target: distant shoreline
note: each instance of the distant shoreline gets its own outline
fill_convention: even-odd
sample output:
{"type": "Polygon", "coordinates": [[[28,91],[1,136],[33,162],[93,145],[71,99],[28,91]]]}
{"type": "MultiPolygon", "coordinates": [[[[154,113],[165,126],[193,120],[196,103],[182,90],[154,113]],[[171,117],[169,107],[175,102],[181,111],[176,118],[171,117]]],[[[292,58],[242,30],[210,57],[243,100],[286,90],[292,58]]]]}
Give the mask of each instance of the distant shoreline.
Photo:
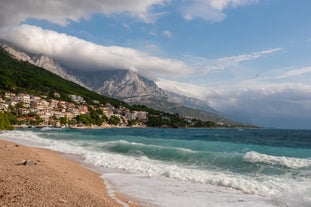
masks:
{"type": "Polygon", "coordinates": [[[47,128],[64,129],[97,129],[114,128],[149,128],[151,127],[143,126],[113,126],[115,125],[99,126],[96,125],[92,126],[71,126],[65,127],[67,126],[62,127],[54,126],[42,126],[30,125],[28,126],[14,125],[14,128],[17,129],[37,128],[47,128]]]}
{"type": "MultiPolygon", "coordinates": [[[[13,125],[14,129],[18,129],[37,128],[46,128],[65,129],[111,129],[109,128],[129,129],[134,128],[132,129],[139,128],[143,129],[146,128],[169,128],[174,129],[174,127],[150,127],[145,125],[129,126],[121,126],[111,125],[99,126],[95,125],[91,126],[65,126],[61,127],[55,126],[31,125],[24,125],[26,126],[18,125],[13,125]]],[[[252,126],[237,126],[227,127],[223,127],[217,126],[219,127],[180,127],[178,128],[185,129],[230,129],[259,129],[264,127],[252,126]]]]}

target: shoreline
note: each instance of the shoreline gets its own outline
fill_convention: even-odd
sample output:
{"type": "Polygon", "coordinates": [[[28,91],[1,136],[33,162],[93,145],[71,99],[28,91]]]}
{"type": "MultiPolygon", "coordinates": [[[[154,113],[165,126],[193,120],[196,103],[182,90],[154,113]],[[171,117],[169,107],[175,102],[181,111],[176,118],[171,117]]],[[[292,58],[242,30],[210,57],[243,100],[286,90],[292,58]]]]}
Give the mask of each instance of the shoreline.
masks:
{"type": "Polygon", "coordinates": [[[1,139],[0,140],[0,206],[92,206],[122,206],[137,207],[138,205],[117,192],[112,191],[100,174],[84,166],[79,162],[64,156],[60,153],[46,149],[25,146],[1,139]]]}
{"type": "MultiPolygon", "coordinates": [[[[100,183],[105,182],[106,186],[105,192],[111,197],[115,197],[126,204],[122,206],[133,206],[132,200],[141,206],[175,206],[186,207],[191,206],[204,207],[207,205],[218,207],[232,206],[243,207],[251,206],[256,207],[273,207],[277,206],[275,202],[276,197],[272,197],[267,185],[259,183],[256,175],[253,177],[223,172],[218,172],[196,168],[189,168],[175,165],[175,163],[152,159],[152,153],[150,158],[143,156],[120,155],[111,150],[107,150],[107,147],[125,147],[130,150],[154,151],[162,147],[167,152],[165,145],[158,142],[158,137],[153,134],[161,131],[146,131],[146,135],[141,136],[140,132],[133,137],[129,137],[126,133],[124,135],[118,131],[103,132],[99,133],[96,131],[84,133],[73,133],[70,131],[56,131],[49,132],[17,131],[0,134],[3,139],[13,142],[11,148],[14,148],[15,143],[41,149],[48,149],[65,159],[72,160],[83,167],[101,175],[100,183]],[[150,137],[157,137],[152,140],[146,140],[150,137]],[[142,143],[137,149],[137,143],[142,143]],[[89,135],[91,139],[84,138],[89,135]],[[142,137],[146,138],[145,143],[142,137]]],[[[195,148],[189,147],[187,140],[181,143],[177,139],[168,150],[178,155],[188,156],[198,152],[195,148]]],[[[161,136],[161,139],[168,137],[174,138],[176,135],[180,135],[182,131],[176,131],[172,137],[170,133],[166,136],[161,136]]],[[[200,147],[204,144],[200,141],[195,141],[196,146],[200,147]]],[[[196,131],[189,131],[191,136],[196,135],[196,131]]],[[[206,147],[218,147],[211,143],[206,147]]],[[[246,152],[242,152],[240,158],[244,156],[246,152]]],[[[0,172],[0,188],[1,190],[1,170],[0,172]]],[[[0,144],[0,160],[2,154],[0,144]]],[[[270,181],[274,183],[278,186],[278,182],[270,181]]],[[[2,195],[0,190],[0,201],[2,195]]],[[[217,135],[219,131],[213,133],[217,135]]],[[[21,158],[19,161],[26,158],[21,158]]]]}

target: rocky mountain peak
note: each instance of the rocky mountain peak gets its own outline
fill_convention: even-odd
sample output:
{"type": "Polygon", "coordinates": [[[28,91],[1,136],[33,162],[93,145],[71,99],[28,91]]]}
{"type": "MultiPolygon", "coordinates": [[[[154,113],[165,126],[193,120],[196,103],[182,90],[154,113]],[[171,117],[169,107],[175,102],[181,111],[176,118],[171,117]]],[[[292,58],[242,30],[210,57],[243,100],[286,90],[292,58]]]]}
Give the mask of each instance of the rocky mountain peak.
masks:
{"type": "Polygon", "coordinates": [[[139,98],[140,99],[147,96],[157,96],[166,94],[162,89],[158,88],[156,84],[152,81],[132,71],[128,70],[107,70],[103,71],[80,71],[75,74],[77,76],[89,87],[101,94],[123,99],[123,100],[139,98]]]}
{"type": "Polygon", "coordinates": [[[33,64],[33,62],[30,56],[20,50],[19,50],[9,43],[2,41],[0,41],[0,46],[6,51],[13,57],[18,60],[23,61],[27,61],[33,64]]]}
{"type": "Polygon", "coordinates": [[[139,80],[139,75],[136,73],[129,70],[126,70],[126,72],[124,76],[124,80],[131,81],[131,82],[139,80]]]}
{"type": "Polygon", "coordinates": [[[54,60],[44,55],[40,55],[42,56],[39,56],[35,58],[33,58],[33,60],[35,64],[36,65],[40,67],[44,68],[50,71],[50,72],[57,73],[57,72],[61,67],[60,65],[55,62],[54,61],[54,60]]]}

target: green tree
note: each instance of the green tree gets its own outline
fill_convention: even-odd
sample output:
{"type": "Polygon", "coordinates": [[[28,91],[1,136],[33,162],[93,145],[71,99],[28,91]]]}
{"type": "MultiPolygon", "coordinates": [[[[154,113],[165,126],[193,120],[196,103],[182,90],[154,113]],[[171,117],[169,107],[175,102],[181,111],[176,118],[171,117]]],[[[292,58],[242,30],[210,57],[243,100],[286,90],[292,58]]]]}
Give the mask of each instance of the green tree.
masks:
{"type": "Polygon", "coordinates": [[[108,123],[117,126],[115,125],[119,125],[120,121],[120,118],[116,116],[112,115],[108,121],[108,123]]]}
{"type": "Polygon", "coordinates": [[[45,121],[38,116],[36,116],[35,125],[38,125],[42,123],[43,122],[45,121]]]}
{"type": "Polygon", "coordinates": [[[193,127],[201,128],[210,127],[216,127],[216,123],[211,121],[205,121],[194,119],[194,121],[193,119],[194,123],[193,127]]]}
{"type": "Polygon", "coordinates": [[[90,116],[93,124],[97,124],[95,125],[101,126],[103,122],[102,116],[103,114],[102,110],[91,110],[90,112],[90,116]]]}
{"type": "Polygon", "coordinates": [[[132,126],[137,124],[137,120],[129,120],[128,122],[128,126],[132,126]]]}
{"type": "Polygon", "coordinates": [[[18,123],[17,116],[13,113],[8,113],[7,115],[10,123],[13,125],[17,125],[18,123]]]}
{"type": "Polygon", "coordinates": [[[34,119],[29,122],[29,124],[34,125],[38,125],[44,121],[45,120],[41,119],[38,115],[32,116],[36,119],[34,119]]]}
{"type": "Polygon", "coordinates": [[[167,124],[167,119],[165,119],[161,116],[157,115],[150,115],[148,118],[147,126],[154,127],[161,127],[167,124]]]}
{"type": "Polygon", "coordinates": [[[7,114],[0,112],[0,129],[3,130],[13,130],[13,127],[10,122],[7,114]]]}
{"type": "Polygon", "coordinates": [[[68,125],[75,125],[75,120],[69,120],[67,121],[68,125]]]}
{"type": "Polygon", "coordinates": [[[15,106],[16,109],[23,108],[24,107],[24,103],[22,102],[18,102],[15,106]]]}
{"type": "Polygon", "coordinates": [[[66,125],[67,123],[67,118],[65,117],[60,117],[59,121],[60,119],[60,122],[61,125],[66,125]]]}
{"type": "Polygon", "coordinates": [[[76,119],[77,123],[82,124],[89,125],[87,126],[91,125],[91,119],[90,115],[86,114],[82,114],[76,117],[76,119]]]}

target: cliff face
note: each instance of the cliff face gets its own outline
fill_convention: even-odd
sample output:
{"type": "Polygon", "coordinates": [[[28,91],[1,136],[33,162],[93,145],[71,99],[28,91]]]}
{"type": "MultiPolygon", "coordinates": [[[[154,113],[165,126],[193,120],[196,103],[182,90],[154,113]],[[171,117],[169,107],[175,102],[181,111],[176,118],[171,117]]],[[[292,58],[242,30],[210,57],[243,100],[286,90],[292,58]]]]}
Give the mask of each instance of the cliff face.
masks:
{"type": "Polygon", "coordinates": [[[79,71],[74,74],[79,77],[86,85],[94,90],[99,93],[126,100],[126,99],[130,99],[135,100],[134,98],[141,99],[141,97],[158,96],[164,96],[166,95],[165,91],[161,89],[152,81],[134,72],[127,70],[108,70],[104,71],[79,71]]]}

